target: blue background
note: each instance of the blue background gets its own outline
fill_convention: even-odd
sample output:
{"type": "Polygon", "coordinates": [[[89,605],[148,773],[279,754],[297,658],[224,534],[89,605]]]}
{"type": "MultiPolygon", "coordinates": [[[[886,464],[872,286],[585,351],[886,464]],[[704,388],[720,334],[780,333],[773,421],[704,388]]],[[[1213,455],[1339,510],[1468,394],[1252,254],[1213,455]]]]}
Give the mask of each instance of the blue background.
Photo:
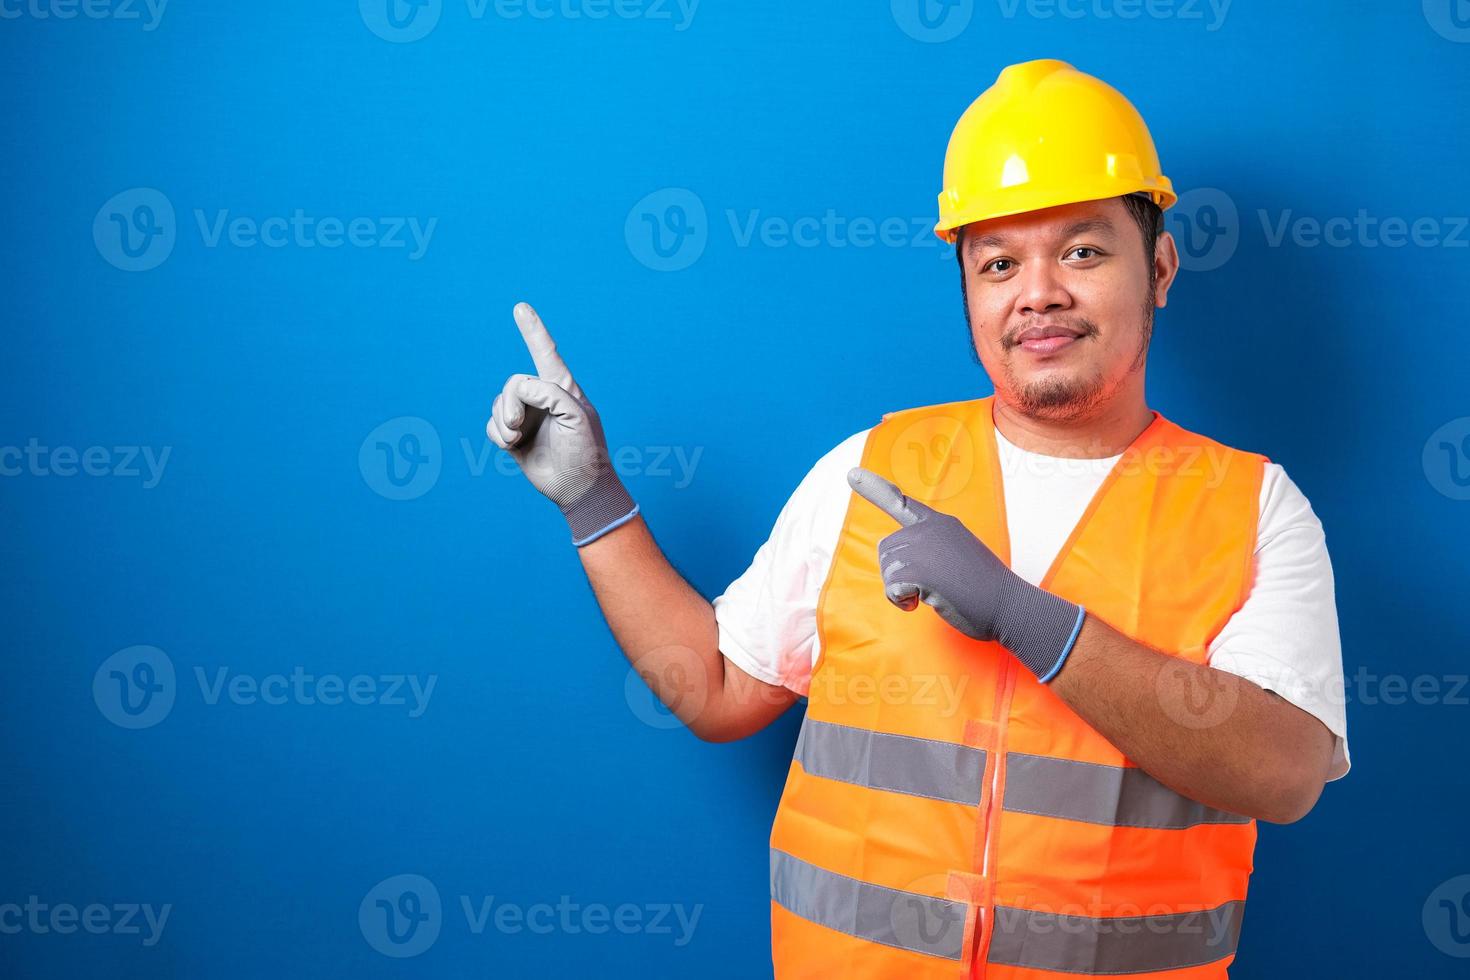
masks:
{"type": "MultiPolygon", "coordinates": [[[[745,568],[791,490],[816,457],[887,410],[990,393],[968,350],[953,259],[928,233],[949,127],[1007,62],[1059,56],[1121,88],[1147,117],[1169,176],[1204,203],[1169,220],[1222,230],[1176,285],[1153,342],[1149,403],[1179,423],[1282,462],[1322,517],[1335,566],[1346,672],[1450,679],[1467,671],[1463,604],[1470,502],[1456,497],[1469,456],[1437,448],[1467,433],[1467,232],[1436,246],[1272,244],[1260,216],[1434,219],[1445,239],[1470,210],[1467,5],[1234,2],[1221,22],[1206,4],[1126,20],[1102,0],[1065,8],[960,4],[932,42],[904,6],[703,0],[692,17],[508,17],[445,0],[429,33],[403,44],[373,5],[173,3],[152,31],[140,20],[44,17],[10,0],[0,21],[1,294],[0,445],[170,447],[162,480],[20,471],[0,478],[4,675],[0,690],[0,902],[173,904],[158,944],[130,935],[0,934],[0,975],[21,977],[492,976],[759,976],[769,973],[765,846],[800,710],[741,744],[705,745],[654,711],[606,630],[559,515],[514,472],[498,472],[482,427],[504,377],[531,367],[508,312],[522,298],[538,305],[617,446],[702,452],[690,483],[655,471],[626,477],[661,545],[698,590],[713,598],[745,568]],[[503,902],[703,906],[691,942],[666,933],[471,932],[459,896],[503,902]],[[209,703],[194,677],[233,674],[437,675],[427,706],[209,703]],[[437,219],[428,248],[208,245],[194,214],[263,219],[300,210],[311,217],[437,219]],[[386,958],[358,925],[358,905],[381,880],[409,872],[432,880],[444,902],[440,937],[417,958],[386,958]],[[132,731],[109,721],[103,661],[133,645],[155,646],[177,673],[174,706],[156,725],[132,731]],[[917,227],[894,246],[740,244],[740,224],[832,213],[917,227]],[[104,233],[134,188],[156,188],[176,212],[173,250],[153,269],[130,272],[104,233]],[[398,501],[370,432],[389,421],[394,451],[405,416],[424,420],[441,445],[417,444],[432,485],[398,501]],[[682,269],[660,270],[647,221],[678,227],[664,188],[687,188],[705,210],[682,269]]],[[[1469,869],[1464,703],[1369,703],[1348,693],[1353,771],[1297,826],[1263,826],[1236,978],[1453,976],[1466,967],[1423,908],[1432,891],[1469,869]]]]}

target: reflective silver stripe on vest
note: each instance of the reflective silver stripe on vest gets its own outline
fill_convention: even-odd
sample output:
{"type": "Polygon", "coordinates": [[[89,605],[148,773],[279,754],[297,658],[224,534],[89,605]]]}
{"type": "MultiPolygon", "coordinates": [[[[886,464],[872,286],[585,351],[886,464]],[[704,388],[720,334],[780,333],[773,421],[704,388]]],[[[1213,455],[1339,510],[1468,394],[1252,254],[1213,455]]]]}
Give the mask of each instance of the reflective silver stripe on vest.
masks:
{"type": "Polygon", "coordinates": [[[978,806],[985,764],[984,751],[957,743],[888,734],[805,718],[795,749],[795,758],[809,774],[871,788],[978,806]]]}
{"type": "Polygon", "coordinates": [[[1182,829],[1201,824],[1244,824],[1251,818],[1204,806],[1177,793],[1136,767],[1123,768],[1013,752],[1007,754],[1003,809],[1104,825],[1161,829],[1182,829]]]}
{"type": "Polygon", "coordinates": [[[1187,968],[1217,961],[1236,952],[1245,902],[1235,900],[1209,910],[1177,914],[1099,918],[1043,913],[998,906],[987,961],[1024,968],[1086,974],[1130,974],[1187,968]]]}
{"type": "Polygon", "coordinates": [[[963,951],[966,910],[965,903],[878,886],[816,867],[773,847],[770,853],[770,893],[773,901],[798,917],[863,940],[958,961],[963,951]]]}

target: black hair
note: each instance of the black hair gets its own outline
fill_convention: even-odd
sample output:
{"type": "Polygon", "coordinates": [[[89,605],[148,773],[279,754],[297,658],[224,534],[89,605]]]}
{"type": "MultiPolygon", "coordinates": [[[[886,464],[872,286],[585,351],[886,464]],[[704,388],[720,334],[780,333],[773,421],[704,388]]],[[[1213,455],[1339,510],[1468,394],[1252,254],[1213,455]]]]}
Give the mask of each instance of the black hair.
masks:
{"type": "Polygon", "coordinates": [[[1140,230],[1143,239],[1145,256],[1149,266],[1151,287],[1155,279],[1155,264],[1157,241],[1164,229],[1163,210],[1145,193],[1124,194],[1121,199],[1140,230]]]}

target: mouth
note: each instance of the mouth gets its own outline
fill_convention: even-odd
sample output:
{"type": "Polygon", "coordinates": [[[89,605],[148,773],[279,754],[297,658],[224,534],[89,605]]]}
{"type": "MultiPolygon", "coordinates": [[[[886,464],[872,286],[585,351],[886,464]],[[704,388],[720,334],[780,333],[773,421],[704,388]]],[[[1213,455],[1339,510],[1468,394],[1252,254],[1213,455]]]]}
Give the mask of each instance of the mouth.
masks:
{"type": "Polygon", "coordinates": [[[1061,335],[1053,337],[1029,339],[1021,342],[1019,346],[1026,351],[1038,354],[1053,354],[1074,343],[1078,338],[1073,335],[1061,335]]]}
{"type": "Polygon", "coordinates": [[[1034,354],[1047,355],[1056,353],[1070,346],[1084,336],[1080,330],[1059,325],[1040,327],[1031,327],[1021,332],[1016,339],[1016,346],[1034,354]]]}

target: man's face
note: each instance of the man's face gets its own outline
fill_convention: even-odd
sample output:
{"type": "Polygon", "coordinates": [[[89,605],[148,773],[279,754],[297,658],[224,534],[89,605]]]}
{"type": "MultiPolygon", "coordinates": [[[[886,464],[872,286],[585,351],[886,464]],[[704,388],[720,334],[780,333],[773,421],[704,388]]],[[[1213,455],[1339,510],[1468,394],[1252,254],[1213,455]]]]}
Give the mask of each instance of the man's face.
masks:
{"type": "Polygon", "coordinates": [[[975,352],[1001,396],[1025,415],[1059,421],[1086,419],[1126,387],[1137,384],[1140,395],[1155,306],[1162,307],[1179,264],[1172,237],[1166,232],[1159,237],[1153,288],[1141,230],[1119,198],[1109,198],[977,222],[966,227],[962,237],[968,312],[975,352]]]}

